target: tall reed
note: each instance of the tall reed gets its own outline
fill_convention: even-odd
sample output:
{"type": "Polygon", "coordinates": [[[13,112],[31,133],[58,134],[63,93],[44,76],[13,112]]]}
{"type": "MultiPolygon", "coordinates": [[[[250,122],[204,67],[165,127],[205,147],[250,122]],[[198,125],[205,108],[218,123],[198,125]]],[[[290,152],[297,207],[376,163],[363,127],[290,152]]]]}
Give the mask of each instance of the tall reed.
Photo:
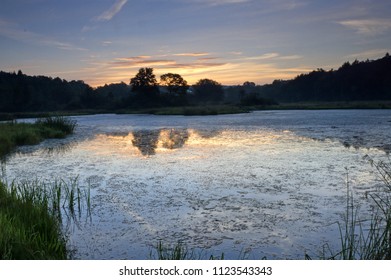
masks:
{"type": "Polygon", "coordinates": [[[75,180],[70,183],[63,181],[58,181],[47,183],[38,180],[31,182],[14,182],[9,185],[0,181],[0,259],[66,259],[71,257],[71,251],[67,249],[66,242],[66,230],[71,223],[79,224],[79,221],[84,209],[87,217],[90,215],[89,195],[89,191],[78,187],[75,180]],[[70,196],[71,191],[75,194],[70,196]],[[76,210],[74,205],[78,205],[76,210]]]}
{"type": "MultiPolygon", "coordinates": [[[[155,248],[156,254],[150,253],[150,259],[167,260],[199,260],[207,258],[208,254],[203,252],[202,250],[190,249],[184,244],[182,242],[178,242],[172,246],[167,246],[160,240],[157,244],[155,248]]],[[[224,252],[219,256],[209,255],[210,260],[224,260],[224,252]]]]}
{"type": "Polygon", "coordinates": [[[382,183],[376,190],[365,194],[371,204],[371,213],[369,218],[363,220],[360,216],[360,209],[358,205],[354,203],[353,193],[349,184],[349,178],[347,177],[347,200],[345,217],[343,222],[338,224],[340,234],[341,248],[337,253],[331,254],[327,258],[331,259],[354,260],[387,260],[391,259],[391,164],[383,161],[377,162],[367,156],[365,157],[376,170],[377,170],[382,183]]]}

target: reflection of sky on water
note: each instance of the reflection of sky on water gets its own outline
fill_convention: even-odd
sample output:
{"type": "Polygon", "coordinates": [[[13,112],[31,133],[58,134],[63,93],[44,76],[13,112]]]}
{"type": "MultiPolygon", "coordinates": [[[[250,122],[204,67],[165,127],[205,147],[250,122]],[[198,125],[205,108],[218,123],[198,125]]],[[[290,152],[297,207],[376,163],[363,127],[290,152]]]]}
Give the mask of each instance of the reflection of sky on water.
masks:
{"type": "Polygon", "coordinates": [[[351,121],[340,121],[341,113],[323,112],[271,112],[231,116],[197,117],[115,116],[93,116],[79,117],[79,127],[77,133],[64,142],[48,141],[38,147],[21,149],[28,153],[17,154],[9,158],[5,170],[9,179],[42,177],[46,179],[78,176],[81,184],[91,186],[93,222],[72,233],[70,242],[79,249],[77,257],[97,259],[147,258],[151,247],[160,239],[168,243],[174,243],[180,240],[192,247],[203,248],[209,252],[217,254],[223,252],[227,258],[235,258],[251,249],[250,258],[303,258],[305,251],[315,253],[325,241],[330,241],[333,248],[338,242],[338,229],[334,222],[340,220],[346,204],[345,193],[346,167],[357,199],[363,203],[364,193],[373,187],[377,178],[363,157],[366,153],[376,158],[385,158],[384,150],[372,147],[389,143],[389,117],[384,110],[376,114],[371,110],[366,117],[362,112],[346,111],[346,116],[352,116],[351,121]],[[350,141],[356,134],[362,138],[362,145],[356,149],[344,147],[343,141],[350,141]],[[66,150],[47,152],[47,147],[54,147],[56,143],[65,145],[68,141],[72,143],[66,150]],[[367,119],[368,128],[363,128],[362,119],[367,119]]]}

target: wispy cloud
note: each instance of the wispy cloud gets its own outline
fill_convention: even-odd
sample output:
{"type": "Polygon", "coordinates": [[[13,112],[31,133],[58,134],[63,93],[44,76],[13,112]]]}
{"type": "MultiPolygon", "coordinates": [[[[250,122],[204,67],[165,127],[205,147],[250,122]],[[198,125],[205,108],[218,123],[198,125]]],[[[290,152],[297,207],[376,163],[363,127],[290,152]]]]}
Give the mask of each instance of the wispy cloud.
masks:
{"type": "Polygon", "coordinates": [[[175,56],[190,57],[197,57],[210,55],[210,53],[204,52],[195,52],[193,53],[182,53],[172,54],[175,56]]]}
{"type": "Polygon", "coordinates": [[[347,20],[336,22],[339,24],[356,31],[356,33],[363,35],[379,35],[384,33],[391,29],[391,20],[387,19],[365,19],[361,20],[347,20]]]}
{"type": "Polygon", "coordinates": [[[228,54],[238,56],[244,54],[240,51],[230,51],[232,52],[228,52],[228,54]]]}
{"type": "Polygon", "coordinates": [[[293,55],[281,56],[279,53],[275,52],[271,52],[273,53],[268,53],[258,56],[251,56],[243,58],[245,60],[266,60],[271,59],[288,60],[293,60],[302,58],[302,56],[298,55],[293,55]]]}
{"type": "Polygon", "coordinates": [[[47,36],[29,31],[24,29],[19,28],[18,26],[14,24],[0,19],[0,35],[4,36],[8,38],[30,44],[42,46],[46,46],[53,47],[64,50],[73,51],[85,51],[88,49],[78,47],[66,42],[59,41],[47,36]]]}
{"type": "Polygon", "coordinates": [[[361,60],[366,59],[373,59],[381,57],[385,55],[386,53],[391,51],[391,47],[390,49],[374,49],[361,52],[357,53],[350,54],[346,56],[345,57],[349,59],[357,59],[361,60]]]}
{"type": "Polygon", "coordinates": [[[128,1],[129,0],[117,0],[109,9],[105,11],[100,15],[95,18],[96,21],[108,21],[112,19],[116,14],[120,12],[123,7],[128,1]]]}
{"type": "Polygon", "coordinates": [[[197,61],[209,61],[219,59],[219,57],[200,57],[202,58],[198,58],[197,61]]]}
{"type": "Polygon", "coordinates": [[[226,85],[241,84],[246,80],[250,80],[260,84],[270,82],[275,79],[285,79],[292,78],[301,73],[310,71],[310,67],[296,66],[294,60],[302,57],[298,55],[282,55],[276,52],[267,53],[263,55],[251,57],[251,59],[247,59],[240,53],[240,58],[228,56],[207,56],[211,53],[195,52],[184,53],[168,54],[163,55],[159,54],[133,56],[127,57],[117,57],[110,60],[99,60],[93,57],[89,63],[88,71],[88,75],[92,75],[85,81],[94,86],[96,86],[106,83],[117,83],[121,81],[127,81],[136,74],[139,68],[146,67],[152,67],[156,76],[171,72],[180,74],[187,80],[189,84],[193,84],[199,80],[207,77],[226,85]]]}
{"type": "Polygon", "coordinates": [[[302,56],[298,55],[289,55],[285,56],[280,56],[279,59],[284,60],[294,60],[303,58],[302,56]]]}
{"type": "Polygon", "coordinates": [[[277,53],[268,53],[258,56],[254,56],[244,58],[247,60],[263,60],[267,59],[274,58],[278,57],[280,55],[277,53]]]}
{"type": "Polygon", "coordinates": [[[154,67],[175,69],[182,68],[192,69],[218,66],[225,64],[220,62],[210,62],[207,60],[202,60],[198,59],[194,61],[188,62],[184,62],[178,61],[174,59],[158,59],[151,56],[134,56],[136,57],[117,58],[112,61],[106,63],[106,67],[109,69],[129,69],[141,67],[154,67]]]}
{"type": "Polygon", "coordinates": [[[108,62],[108,69],[116,70],[123,69],[129,69],[141,67],[159,67],[166,66],[170,65],[173,66],[177,63],[176,62],[175,60],[170,60],[148,59],[129,59],[119,58],[121,59],[117,59],[114,61],[108,62]]]}
{"type": "Polygon", "coordinates": [[[100,44],[102,44],[102,46],[110,46],[112,43],[112,41],[104,41],[100,44]]]}
{"type": "Polygon", "coordinates": [[[253,0],[191,0],[192,2],[206,4],[212,6],[216,6],[230,4],[236,4],[250,2],[253,0]]]}
{"type": "Polygon", "coordinates": [[[138,69],[142,67],[150,67],[154,68],[155,75],[158,76],[170,72],[174,72],[182,75],[191,83],[198,79],[207,77],[212,73],[220,72],[224,69],[232,68],[233,64],[226,62],[219,61],[217,57],[210,57],[210,59],[205,59],[205,57],[194,55],[196,53],[187,53],[193,56],[187,56],[165,55],[163,60],[161,55],[144,55],[128,57],[118,57],[111,60],[100,60],[97,58],[92,58],[87,62],[89,66],[86,69],[86,75],[88,75],[86,81],[93,86],[97,86],[106,83],[128,80],[137,73],[138,69]]]}

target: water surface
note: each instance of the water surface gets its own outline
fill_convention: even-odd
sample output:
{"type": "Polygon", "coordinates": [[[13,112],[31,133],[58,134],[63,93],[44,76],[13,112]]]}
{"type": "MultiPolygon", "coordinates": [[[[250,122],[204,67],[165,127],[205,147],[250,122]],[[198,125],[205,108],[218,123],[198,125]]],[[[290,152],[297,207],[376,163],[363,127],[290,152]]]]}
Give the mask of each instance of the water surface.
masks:
{"type": "Polygon", "coordinates": [[[330,110],[326,111],[261,111],[248,114],[194,117],[135,115],[100,115],[75,117],[79,125],[75,134],[63,140],[48,140],[37,146],[24,147],[6,160],[5,175],[8,180],[27,178],[47,180],[78,177],[81,186],[91,186],[92,221],[70,230],[69,245],[76,249],[75,257],[82,259],[148,259],[154,245],[161,239],[166,245],[182,241],[190,248],[201,248],[206,257],[224,252],[226,259],[248,258],[303,259],[305,252],[317,256],[326,242],[333,248],[338,248],[338,228],[335,222],[341,221],[346,203],[346,183],[347,177],[358,201],[366,207],[365,193],[373,189],[379,182],[375,172],[363,157],[368,154],[376,160],[387,159],[391,146],[391,110],[330,110]]]}

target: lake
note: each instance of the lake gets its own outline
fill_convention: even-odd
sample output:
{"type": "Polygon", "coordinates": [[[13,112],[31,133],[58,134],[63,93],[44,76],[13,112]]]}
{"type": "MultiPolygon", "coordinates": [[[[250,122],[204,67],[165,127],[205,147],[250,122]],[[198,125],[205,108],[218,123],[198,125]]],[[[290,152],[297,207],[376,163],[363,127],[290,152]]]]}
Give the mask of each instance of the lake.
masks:
{"type": "Polygon", "coordinates": [[[369,205],[364,195],[379,184],[378,174],[363,156],[367,155],[376,160],[386,160],[391,150],[391,110],[331,110],[293,111],[258,111],[247,114],[208,116],[97,115],[72,117],[79,123],[75,134],[65,139],[44,141],[40,145],[22,147],[7,159],[1,175],[9,181],[27,179],[49,180],[77,178],[81,187],[89,187],[91,191],[92,211],[91,219],[69,230],[69,246],[76,250],[74,259],[148,259],[158,241],[171,245],[182,242],[207,258],[212,254],[218,256],[223,252],[226,259],[257,259],[265,257],[269,259],[303,259],[306,253],[316,259],[325,243],[333,250],[339,250],[339,234],[337,221],[342,222],[346,204],[347,180],[364,214],[369,205]]]}

